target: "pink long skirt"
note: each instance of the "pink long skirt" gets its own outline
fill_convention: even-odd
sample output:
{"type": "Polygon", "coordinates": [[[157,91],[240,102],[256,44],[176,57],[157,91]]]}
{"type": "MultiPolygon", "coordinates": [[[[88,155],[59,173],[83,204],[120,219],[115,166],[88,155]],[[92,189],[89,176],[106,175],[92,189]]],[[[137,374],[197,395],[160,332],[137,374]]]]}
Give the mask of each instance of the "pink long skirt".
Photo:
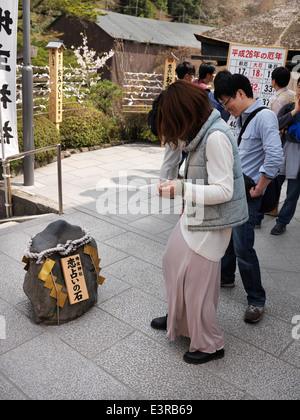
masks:
{"type": "Polygon", "coordinates": [[[208,260],[191,250],[184,240],[179,222],[176,226],[169,239],[163,258],[163,270],[166,286],[168,305],[168,315],[167,336],[170,340],[174,340],[178,336],[190,337],[191,341],[189,351],[192,352],[199,351],[211,354],[224,348],[224,341],[222,333],[218,323],[216,315],[220,292],[221,262],[217,263],[208,260]]]}

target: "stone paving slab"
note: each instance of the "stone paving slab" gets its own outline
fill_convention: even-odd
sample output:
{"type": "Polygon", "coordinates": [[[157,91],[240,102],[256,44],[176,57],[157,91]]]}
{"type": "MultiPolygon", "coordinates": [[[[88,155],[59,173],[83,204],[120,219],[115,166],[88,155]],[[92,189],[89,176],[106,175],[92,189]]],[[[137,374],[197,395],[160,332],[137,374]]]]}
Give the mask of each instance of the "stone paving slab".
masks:
{"type": "MultiPolygon", "coordinates": [[[[276,220],[266,216],[261,230],[256,231],[256,247],[261,264],[263,281],[268,297],[264,319],[257,325],[249,325],[242,322],[246,303],[245,292],[237,272],[237,287],[231,290],[222,289],[218,313],[219,321],[225,337],[226,355],[224,359],[201,366],[188,365],[181,360],[189,345],[189,340],[181,337],[172,342],[167,339],[164,332],[152,330],[149,324],[153,317],[165,314],[167,306],[162,269],[162,256],[170,233],[178,220],[178,204],[158,197],[155,191],[164,152],[160,147],[138,144],[132,144],[75,155],[63,161],[64,195],[65,210],[63,219],[89,230],[97,241],[103,274],[106,278],[104,285],[99,287],[98,302],[89,312],[80,318],[60,327],[37,325],[32,322],[32,308],[22,289],[25,274],[21,260],[31,238],[61,216],[52,214],[22,223],[4,226],[0,228],[0,334],[5,321],[5,339],[0,339],[0,400],[41,399],[58,400],[67,399],[124,400],[136,402],[143,400],[203,400],[300,399],[300,338],[300,296],[299,267],[300,235],[300,207],[283,237],[274,237],[269,234],[276,220]],[[123,196],[104,189],[108,184],[131,199],[136,198],[143,214],[125,214],[123,196]],[[116,210],[115,214],[108,212],[99,213],[99,203],[107,192],[107,204],[116,210]]],[[[31,194],[56,200],[56,163],[35,171],[35,187],[22,187],[22,178],[13,179],[15,185],[31,194]]]]}

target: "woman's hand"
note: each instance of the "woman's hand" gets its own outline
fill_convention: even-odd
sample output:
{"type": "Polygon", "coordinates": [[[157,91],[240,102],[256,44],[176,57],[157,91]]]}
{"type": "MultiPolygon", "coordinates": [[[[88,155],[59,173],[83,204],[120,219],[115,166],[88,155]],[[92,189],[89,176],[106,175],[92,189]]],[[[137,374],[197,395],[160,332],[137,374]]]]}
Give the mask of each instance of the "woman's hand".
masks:
{"type": "Polygon", "coordinates": [[[293,111],[291,111],[292,116],[295,116],[299,111],[300,113],[300,98],[296,98],[295,107],[293,111]]]}
{"type": "Polygon", "coordinates": [[[159,195],[165,198],[173,199],[175,195],[176,191],[176,181],[166,181],[158,185],[158,187],[159,195]]]}

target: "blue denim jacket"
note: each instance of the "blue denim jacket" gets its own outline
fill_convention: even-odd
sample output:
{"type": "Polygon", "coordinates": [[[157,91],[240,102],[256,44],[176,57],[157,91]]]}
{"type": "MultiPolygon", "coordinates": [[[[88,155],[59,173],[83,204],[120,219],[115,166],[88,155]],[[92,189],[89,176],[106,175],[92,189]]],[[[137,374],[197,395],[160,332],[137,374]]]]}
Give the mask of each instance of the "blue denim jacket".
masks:
{"type": "MultiPolygon", "coordinates": [[[[272,179],[276,177],[283,167],[284,163],[284,158],[279,131],[278,121],[274,112],[268,109],[266,109],[259,112],[249,123],[243,135],[239,150],[242,167],[244,174],[250,176],[257,184],[262,174],[268,178],[272,179]]],[[[255,103],[248,108],[242,115],[242,125],[244,123],[253,110],[263,106],[262,99],[257,99],[255,103]]],[[[239,118],[237,118],[237,134],[238,136],[242,126],[239,118]]]]}

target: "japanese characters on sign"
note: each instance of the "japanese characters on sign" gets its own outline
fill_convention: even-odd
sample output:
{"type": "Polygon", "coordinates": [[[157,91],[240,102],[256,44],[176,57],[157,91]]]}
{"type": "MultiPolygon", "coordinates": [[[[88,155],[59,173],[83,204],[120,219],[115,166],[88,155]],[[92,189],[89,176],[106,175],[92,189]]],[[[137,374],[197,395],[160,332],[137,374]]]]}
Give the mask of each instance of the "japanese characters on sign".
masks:
{"type": "Polygon", "coordinates": [[[0,0],[0,94],[1,130],[1,136],[0,141],[4,143],[5,156],[2,156],[2,143],[0,149],[0,157],[3,158],[19,153],[17,133],[16,100],[16,61],[17,39],[18,2],[18,0],[0,0]]]}
{"type": "Polygon", "coordinates": [[[227,67],[230,72],[242,74],[249,78],[252,86],[255,98],[261,98],[265,106],[269,106],[269,99],[275,92],[271,83],[271,76],[274,69],[279,66],[285,66],[286,63],[288,50],[284,48],[272,47],[249,46],[245,45],[238,45],[230,44],[229,50],[227,67]]]}
{"type": "Polygon", "coordinates": [[[55,123],[58,124],[62,122],[63,104],[63,46],[57,48],[50,48],[50,57],[49,61],[50,67],[50,90],[51,88],[50,97],[50,120],[55,123]]]}
{"type": "Polygon", "coordinates": [[[171,84],[175,82],[176,61],[178,59],[172,54],[174,53],[172,53],[167,57],[166,58],[165,64],[164,81],[164,88],[166,88],[170,86],[171,84]]]}
{"type": "Polygon", "coordinates": [[[61,263],[66,285],[68,294],[69,301],[71,305],[76,304],[89,299],[89,296],[84,275],[80,255],[75,255],[65,258],[61,259],[61,263]]]}

